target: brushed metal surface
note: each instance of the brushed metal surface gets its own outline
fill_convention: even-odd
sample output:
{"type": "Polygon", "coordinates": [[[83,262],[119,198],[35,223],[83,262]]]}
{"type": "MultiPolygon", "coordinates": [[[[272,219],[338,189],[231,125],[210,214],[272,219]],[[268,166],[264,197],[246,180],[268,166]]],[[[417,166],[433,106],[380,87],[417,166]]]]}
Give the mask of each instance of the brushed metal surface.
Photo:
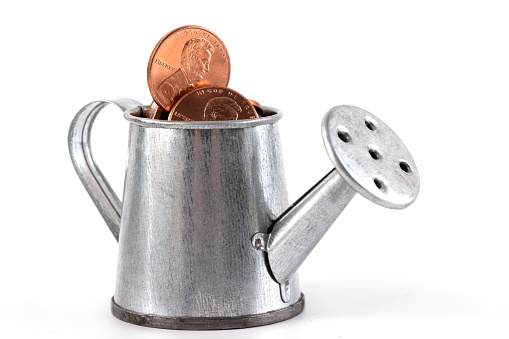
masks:
{"type": "Polygon", "coordinates": [[[328,154],[336,169],[345,180],[359,193],[367,199],[382,206],[395,209],[402,209],[414,202],[417,197],[420,187],[419,174],[415,163],[410,153],[402,141],[391,128],[380,119],[364,109],[353,106],[335,106],[323,117],[322,128],[322,134],[328,154]]]}
{"type": "Polygon", "coordinates": [[[68,145],[72,162],[77,174],[116,240],[118,241],[122,206],[119,199],[98,167],[94,160],[90,144],[92,126],[99,112],[106,106],[111,104],[123,111],[142,105],[133,99],[122,98],[120,99],[108,101],[104,100],[92,102],[82,108],[75,116],[70,126],[68,137],[68,145]]]}
{"type": "Polygon", "coordinates": [[[414,161],[406,147],[396,134],[381,120],[363,109],[352,106],[335,106],[325,115],[322,122],[322,133],[326,149],[335,168],[287,210],[273,226],[265,244],[265,234],[255,235],[252,240],[254,247],[267,251],[267,257],[272,274],[281,285],[294,274],[312,250],[355,195],[357,191],[369,200],[385,207],[400,209],[407,207],[416,199],[419,191],[419,175],[414,161]]]}
{"type": "Polygon", "coordinates": [[[267,254],[272,274],[279,283],[285,283],[297,270],[354,196],[355,192],[339,174],[334,169],[329,173],[295,203],[278,219],[269,235],[267,247],[267,254]]]}
{"type": "Polygon", "coordinates": [[[416,166],[408,150],[392,130],[375,116],[359,108],[348,106],[333,107],[324,117],[322,128],[325,144],[335,168],[289,208],[287,196],[277,122],[282,116],[279,111],[266,107],[262,118],[237,121],[178,122],[144,119],[143,108],[128,100],[113,104],[125,110],[124,116],[130,122],[128,162],[122,206],[93,161],[89,145],[90,131],[95,116],[108,102],[94,102],[84,107],[73,120],[69,134],[69,148],[76,171],[114,234],[118,233],[118,220],[121,216],[117,277],[113,308],[115,316],[134,323],[147,321],[151,324],[172,329],[185,319],[191,323],[229,328],[248,321],[251,325],[281,321],[302,312],[303,304],[296,270],[358,191],[370,200],[389,208],[404,208],[414,201],[419,191],[419,178],[416,166]]]}
{"type": "Polygon", "coordinates": [[[122,308],[133,312],[168,317],[233,317],[264,313],[285,308],[299,300],[301,294],[297,274],[290,279],[291,296],[288,304],[282,301],[279,284],[273,280],[267,268],[263,251],[258,251],[250,244],[253,234],[265,231],[288,206],[287,195],[277,121],[281,118],[281,113],[265,107],[274,114],[254,121],[192,122],[157,121],[138,117],[140,109],[125,112],[125,116],[130,122],[128,165],[125,182],[120,237],[115,302],[122,308]]]}

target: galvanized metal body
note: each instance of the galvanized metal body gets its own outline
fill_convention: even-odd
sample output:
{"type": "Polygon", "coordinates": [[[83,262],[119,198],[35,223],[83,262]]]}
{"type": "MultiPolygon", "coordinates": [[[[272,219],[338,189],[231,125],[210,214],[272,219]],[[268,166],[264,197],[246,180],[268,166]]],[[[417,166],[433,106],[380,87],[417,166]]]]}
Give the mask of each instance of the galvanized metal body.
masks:
{"type": "Polygon", "coordinates": [[[250,237],[257,232],[265,232],[273,222],[288,206],[279,135],[276,123],[282,115],[274,110],[274,115],[254,120],[246,127],[238,127],[242,121],[211,123],[186,123],[151,120],[148,128],[146,118],[135,117],[139,111],[126,111],[125,116],[130,122],[128,166],[125,183],[119,249],[117,282],[114,299],[119,306],[140,313],[172,317],[230,317],[263,313],[284,308],[300,299],[300,291],[297,275],[291,279],[291,297],[289,303],[284,303],[281,298],[279,284],[272,279],[266,267],[264,255],[251,246],[250,237]]]}
{"type": "Polygon", "coordinates": [[[296,272],[305,259],[357,192],[379,205],[396,209],[405,208],[415,200],[419,192],[420,182],[416,165],[406,147],[391,129],[371,113],[353,106],[338,106],[331,109],[323,119],[322,129],[325,145],[335,168],[293,205],[288,204],[277,122],[282,113],[264,106],[264,118],[237,121],[179,122],[141,118],[144,110],[136,102],[124,99],[112,102],[95,102],[84,107],[73,120],[69,134],[69,148],[76,171],[115,237],[120,233],[117,280],[111,311],[118,319],[145,326],[181,329],[214,329],[247,327],[269,324],[293,317],[303,311],[304,303],[296,272]],[[122,205],[93,160],[89,143],[91,126],[97,114],[107,103],[113,103],[125,111],[124,116],[130,123],[128,162],[122,205]]]}
{"type": "Polygon", "coordinates": [[[251,120],[207,122],[182,122],[160,121],[142,118],[142,108],[133,101],[118,100],[109,102],[98,101],[85,106],[74,119],[69,134],[69,145],[72,159],[79,176],[115,237],[120,233],[117,277],[112,309],[113,314],[122,320],[146,326],[181,329],[213,329],[257,326],[285,320],[300,313],[305,305],[296,274],[283,287],[271,277],[264,254],[250,244],[254,233],[265,232],[288,206],[288,202],[277,121],[283,116],[278,110],[264,108],[267,117],[251,120]],[[125,111],[124,116],[130,123],[127,164],[122,205],[94,161],[90,147],[90,133],[94,119],[102,108],[110,102],[125,111]]]}

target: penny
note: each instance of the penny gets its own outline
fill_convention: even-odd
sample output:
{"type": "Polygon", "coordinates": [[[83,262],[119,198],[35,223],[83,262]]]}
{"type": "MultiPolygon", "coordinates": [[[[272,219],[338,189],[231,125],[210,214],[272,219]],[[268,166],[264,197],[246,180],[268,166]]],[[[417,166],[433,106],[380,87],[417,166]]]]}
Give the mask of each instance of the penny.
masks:
{"type": "Polygon", "coordinates": [[[252,104],[259,116],[263,116],[263,109],[261,104],[254,100],[250,99],[249,98],[249,102],[252,104]]]}
{"type": "Polygon", "coordinates": [[[145,118],[156,119],[161,119],[166,120],[168,116],[168,112],[163,109],[154,101],[153,100],[151,104],[145,112],[144,115],[145,118]]]}
{"type": "Polygon", "coordinates": [[[149,90],[155,102],[164,109],[169,111],[172,105],[189,90],[205,85],[224,86],[228,85],[230,74],[230,62],[227,50],[220,38],[211,31],[205,28],[197,26],[185,26],[176,29],[165,35],[156,45],[150,57],[147,70],[147,77],[149,90]]]}
{"type": "Polygon", "coordinates": [[[229,88],[217,86],[209,86],[195,89],[185,94],[172,108],[170,112],[169,120],[176,121],[211,121],[234,120],[260,118],[250,101],[239,93],[229,88]]]}

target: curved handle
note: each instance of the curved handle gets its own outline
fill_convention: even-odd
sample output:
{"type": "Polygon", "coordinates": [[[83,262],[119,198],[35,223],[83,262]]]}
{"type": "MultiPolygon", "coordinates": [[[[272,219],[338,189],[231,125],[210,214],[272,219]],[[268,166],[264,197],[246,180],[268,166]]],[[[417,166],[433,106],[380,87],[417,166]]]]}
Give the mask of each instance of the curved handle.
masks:
{"type": "Polygon", "coordinates": [[[112,104],[124,111],[134,107],[141,106],[139,102],[129,99],[124,98],[116,100],[106,101],[103,100],[90,103],[82,108],[75,116],[70,126],[68,137],[68,144],[72,162],[77,173],[85,188],[101,214],[113,235],[118,242],[120,227],[120,223],[122,204],[117,196],[93,159],[92,152],[90,147],[91,133],[92,126],[99,112],[108,104],[112,104]]]}

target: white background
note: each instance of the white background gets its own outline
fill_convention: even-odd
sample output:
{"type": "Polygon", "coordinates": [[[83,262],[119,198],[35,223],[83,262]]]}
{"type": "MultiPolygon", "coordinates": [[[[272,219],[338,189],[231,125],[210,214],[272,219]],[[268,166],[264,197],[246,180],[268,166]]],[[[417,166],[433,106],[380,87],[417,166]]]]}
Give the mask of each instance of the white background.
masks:
{"type": "MultiPolygon", "coordinates": [[[[503,1],[382,1],[240,2],[204,1],[124,2],[91,1],[84,2],[54,1],[2,2],[0,9],[1,54],[0,90],[4,113],[0,127],[1,158],[0,333],[2,338],[175,338],[300,337],[341,338],[509,338],[509,224],[507,220],[509,180],[508,170],[509,12],[503,1]],[[171,331],[139,327],[119,321],[110,314],[109,301],[114,292],[117,245],[77,177],[69,159],[66,141],[69,123],[80,108],[93,100],[129,97],[149,105],[151,99],[146,82],[146,66],[153,47],[164,34],[177,27],[191,24],[205,26],[221,36],[228,49],[231,61],[230,87],[263,104],[281,109],[285,114],[280,126],[290,200],[295,200],[332,168],[320,136],[321,117],[336,104],[358,105],[378,116],[395,130],[411,151],[421,175],[421,191],[416,203],[402,211],[387,210],[357,196],[299,270],[307,305],[302,315],[283,323],[252,329],[212,332],[171,331]]],[[[122,191],[128,125],[119,110],[111,109],[99,115],[92,138],[96,159],[118,193],[122,191]]]]}

